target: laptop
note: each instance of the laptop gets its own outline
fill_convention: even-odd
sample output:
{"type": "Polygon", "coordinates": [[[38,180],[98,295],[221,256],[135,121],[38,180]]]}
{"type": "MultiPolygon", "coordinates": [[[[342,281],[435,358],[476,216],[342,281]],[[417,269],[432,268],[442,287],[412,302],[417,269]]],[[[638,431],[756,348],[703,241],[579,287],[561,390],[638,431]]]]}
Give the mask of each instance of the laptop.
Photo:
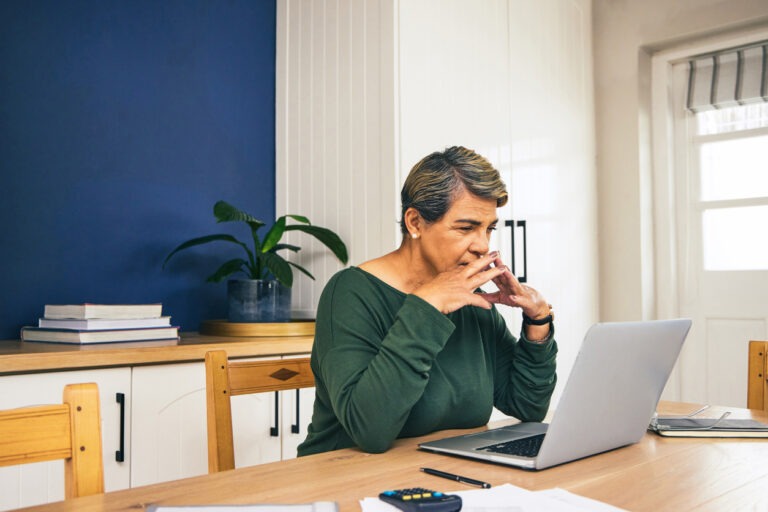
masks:
{"type": "Polygon", "coordinates": [[[644,435],[691,326],[689,318],[651,321],[600,323],[594,325],[588,330],[550,423],[526,422],[485,431],[421,443],[418,448],[428,451],[465,457],[533,470],[543,469],[638,442],[644,435]]]}

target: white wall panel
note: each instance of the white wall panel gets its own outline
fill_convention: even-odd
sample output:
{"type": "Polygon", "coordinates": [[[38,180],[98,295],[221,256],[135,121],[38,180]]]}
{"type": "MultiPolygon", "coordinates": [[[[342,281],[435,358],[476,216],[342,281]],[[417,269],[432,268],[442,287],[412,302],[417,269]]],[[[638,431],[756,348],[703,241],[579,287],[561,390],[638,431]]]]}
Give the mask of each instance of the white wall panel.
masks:
{"type": "Polygon", "coordinates": [[[402,1],[399,8],[399,51],[398,55],[400,124],[400,184],[412,166],[428,153],[454,145],[463,145],[474,149],[501,165],[496,156],[504,154],[509,142],[509,72],[507,54],[508,36],[506,0],[490,0],[482,2],[482,9],[476,3],[460,0],[421,0],[417,2],[402,1]]]}
{"type": "MultiPolygon", "coordinates": [[[[278,6],[276,120],[277,214],[294,213],[308,216],[312,222],[336,231],[348,245],[351,264],[356,264],[393,249],[396,243],[396,195],[394,147],[393,31],[393,5],[391,1],[327,0],[280,0],[278,6]]],[[[293,307],[296,316],[312,316],[324,284],[341,266],[325,247],[303,234],[292,234],[287,240],[303,248],[295,261],[309,269],[317,279],[313,281],[296,273],[293,307]]]]}

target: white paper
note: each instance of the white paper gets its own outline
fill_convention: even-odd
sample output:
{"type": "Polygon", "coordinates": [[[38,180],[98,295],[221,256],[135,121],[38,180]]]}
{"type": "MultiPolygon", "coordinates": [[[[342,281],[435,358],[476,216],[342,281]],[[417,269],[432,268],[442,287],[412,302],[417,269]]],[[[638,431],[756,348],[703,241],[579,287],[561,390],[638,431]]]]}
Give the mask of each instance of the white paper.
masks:
{"type": "Polygon", "coordinates": [[[337,512],[338,508],[336,502],[315,502],[299,505],[277,504],[230,505],[201,505],[179,506],[170,505],[166,506],[160,505],[148,507],[148,512],[337,512]]]}
{"type": "Polygon", "coordinates": [[[579,510],[599,512],[626,512],[625,510],[602,502],[581,496],[560,488],[555,488],[539,491],[536,493],[555,499],[580,507],[579,510]]]}
{"type": "MultiPolygon", "coordinates": [[[[488,489],[463,491],[453,491],[449,493],[461,496],[463,503],[462,512],[583,512],[587,511],[606,512],[618,512],[622,510],[603,503],[576,495],[561,489],[534,492],[509,484],[505,484],[488,489]]],[[[363,512],[394,512],[400,510],[395,507],[376,498],[366,498],[360,501],[363,512]]]]}

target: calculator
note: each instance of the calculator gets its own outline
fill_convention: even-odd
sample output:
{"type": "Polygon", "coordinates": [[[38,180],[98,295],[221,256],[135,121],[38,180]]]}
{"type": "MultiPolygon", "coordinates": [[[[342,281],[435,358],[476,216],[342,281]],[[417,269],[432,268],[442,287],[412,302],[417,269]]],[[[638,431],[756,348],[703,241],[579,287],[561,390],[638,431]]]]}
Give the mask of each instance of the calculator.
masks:
{"type": "Polygon", "coordinates": [[[388,490],[379,494],[379,498],[383,501],[392,505],[406,512],[458,512],[462,507],[462,502],[461,497],[457,495],[447,494],[441,492],[423,488],[408,488],[410,489],[388,490]]]}

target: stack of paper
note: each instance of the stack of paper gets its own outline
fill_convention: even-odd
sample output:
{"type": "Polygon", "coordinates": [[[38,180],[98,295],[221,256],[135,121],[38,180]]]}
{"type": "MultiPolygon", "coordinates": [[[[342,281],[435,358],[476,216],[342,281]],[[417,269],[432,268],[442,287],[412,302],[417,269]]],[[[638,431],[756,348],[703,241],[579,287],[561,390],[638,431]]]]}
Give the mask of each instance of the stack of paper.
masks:
{"type": "MultiPolygon", "coordinates": [[[[462,512],[584,512],[588,511],[603,512],[624,512],[622,509],[594,500],[580,496],[559,488],[540,491],[531,491],[509,484],[505,484],[490,489],[450,492],[461,496],[463,503],[462,512]]],[[[392,512],[399,509],[376,498],[366,498],[360,501],[363,512],[392,512]]]]}

